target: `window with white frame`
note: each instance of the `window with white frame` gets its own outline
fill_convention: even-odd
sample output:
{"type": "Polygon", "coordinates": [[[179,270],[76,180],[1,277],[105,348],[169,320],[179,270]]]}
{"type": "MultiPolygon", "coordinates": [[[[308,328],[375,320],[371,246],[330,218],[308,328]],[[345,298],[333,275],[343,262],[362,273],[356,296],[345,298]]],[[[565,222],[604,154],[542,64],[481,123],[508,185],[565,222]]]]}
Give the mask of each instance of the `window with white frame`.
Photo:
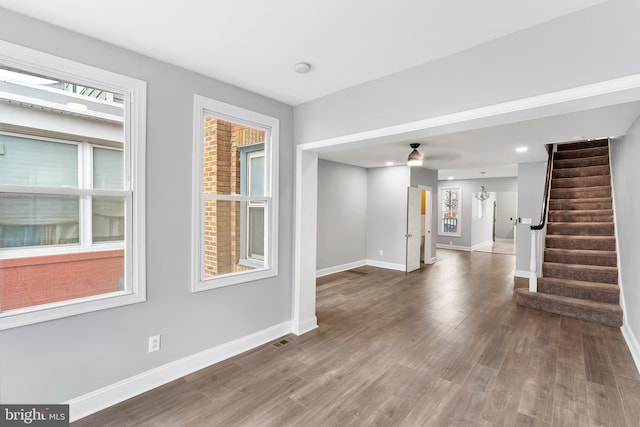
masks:
{"type": "Polygon", "coordinates": [[[439,235],[461,236],[461,187],[444,187],[440,189],[440,220],[439,235]]]}
{"type": "Polygon", "coordinates": [[[146,84],[141,81],[0,41],[0,329],[8,328],[145,300],[144,229],[144,128],[146,84]]]}
{"type": "Polygon", "coordinates": [[[194,105],[195,126],[194,157],[194,172],[193,291],[205,290],[273,276],[277,274],[277,173],[278,119],[218,101],[196,95],[194,105]]]}

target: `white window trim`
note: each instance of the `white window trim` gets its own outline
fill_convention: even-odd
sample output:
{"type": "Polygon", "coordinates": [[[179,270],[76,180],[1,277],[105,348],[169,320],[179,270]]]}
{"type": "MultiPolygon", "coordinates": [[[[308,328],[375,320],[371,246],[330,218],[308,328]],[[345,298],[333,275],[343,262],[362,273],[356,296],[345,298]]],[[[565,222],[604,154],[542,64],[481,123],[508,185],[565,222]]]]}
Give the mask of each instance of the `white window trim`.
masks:
{"type": "Polygon", "coordinates": [[[439,215],[438,222],[438,235],[440,236],[461,237],[462,209],[462,199],[463,195],[461,186],[448,186],[446,187],[440,187],[438,190],[438,211],[439,215]],[[457,229],[458,231],[454,233],[450,232],[444,232],[443,229],[442,192],[449,189],[453,189],[458,190],[459,194],[458,207],[457,229]]]}
{"type": "MultiPolygon", "coordinates": [[[[196,94],[194,98],[193,160],[192,195],[192,274],[191,287],[192,293],[278,276],[278,177],[279,119],[196,94]],[[203,125],[205,115],[211,115],[235,123],[269,129],[269,137],[265,142],[265,192],[268,196],[263,199],[265,203],[265,243],[265,267],[253,270],[226,274],[206,279],[202,278],[202,268],[204,264],[203,237],[203,208],[204,198],[202,193],[203,125]]],[[[249,201],[249,197],[217,195],[217,200],[249,201]]]]}
{"type": "MultiPolygon", "coordinates": [[[[131,229],[125,228],[125,274],[128,290],[23,308],[0,313],[0,330],[136,303],[146,301],[145,193],[146,113],[146,82],[119,74],[90,66],[0,40],[0,61],[3,65],[34,73],[53,76],[62,79],[123,94],[128,101],[125,105],[125,119],[124,139],[125,151],[125,175],[129,181],[124,184],[131,191],[133,199],[124,215],[131,219],[131,229]]],[[[32,254],[60,254],[59,248],[42,248],[32,254]]],[[[115,249],[112,244],[92,248],[92,251],[115,249]]],[[[109,191],[101,190],[91,190],[92,195],[109,195],[109,191]]],[[[64,253],[83,252],[87,249],[77,248],[64,253]]],[[[70,190],[69,193],[83,193],[83,190],[70,190]]],[[[59,189],[55,189],[55,193],[59,194],[59,189]]],[[[19,191],[18,187],[11,191],[19,191]]]]}

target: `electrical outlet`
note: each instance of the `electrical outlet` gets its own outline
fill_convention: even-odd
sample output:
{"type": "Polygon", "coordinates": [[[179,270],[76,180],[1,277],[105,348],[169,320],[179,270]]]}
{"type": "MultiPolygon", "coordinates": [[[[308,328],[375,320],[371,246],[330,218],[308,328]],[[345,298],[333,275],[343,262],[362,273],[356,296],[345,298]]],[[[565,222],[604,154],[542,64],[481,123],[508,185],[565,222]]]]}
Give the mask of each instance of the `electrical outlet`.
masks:
{"type": "Polygon", "coordinates": [[[383,250],[379,250],[379,255],[382,256],[383,256],[383,250]]]}
{"type": "Polygon", "coordinates": [[[154,352],[160,350],[161,335],[155,335],[149,337],[148,348],[148,352],[154,352]]]}

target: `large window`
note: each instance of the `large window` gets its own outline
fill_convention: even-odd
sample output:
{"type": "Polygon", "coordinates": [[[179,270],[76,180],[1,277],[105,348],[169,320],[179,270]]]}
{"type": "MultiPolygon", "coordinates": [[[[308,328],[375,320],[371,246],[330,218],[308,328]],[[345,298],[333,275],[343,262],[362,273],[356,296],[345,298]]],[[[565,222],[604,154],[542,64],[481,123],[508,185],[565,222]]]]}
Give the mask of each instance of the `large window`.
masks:
{"type": "Polygon", "coordinates": [[[277,228],[276,167],[278,132],[278,120],[264,115],[196,95],[194,109],[196,117],[194,167],[194,258],[193,291],[199,291],[277,275],[277,228]]]}
{"type": "Polygon", "coordinates": [[[440,189],[440,220],[439,235],[461,236],[461,187],[445,187],[440,189]]]}
{"type": "Polygon", "coordinates": [[[144,145],[145,83],[140,81],[0,41],[0,329],[141,301],[145,299],[144,272],[144,145]]]}

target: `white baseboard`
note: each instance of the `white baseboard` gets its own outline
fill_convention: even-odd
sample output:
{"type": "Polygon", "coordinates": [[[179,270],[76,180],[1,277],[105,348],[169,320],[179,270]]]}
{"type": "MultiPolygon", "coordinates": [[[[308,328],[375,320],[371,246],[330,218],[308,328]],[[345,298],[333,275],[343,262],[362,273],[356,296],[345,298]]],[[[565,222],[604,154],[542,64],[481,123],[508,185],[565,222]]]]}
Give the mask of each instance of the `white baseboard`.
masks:
{"type": "Polygon", "coordinates": [[[471,251],[471,247],[466,246],[462,246],[443,244],[438,244],[440,243],[436,244],[436,247],[440,249],[447,249],[465,251],[471,251]]]}
{"type": "Polygon", "coordinates": [[[314,329],[318,327],[317,321],[317,317],[313,316],[312,318],[301,321],[299,325],[298,325],[293,322],[291,332],[299,336],[314,329]]]}
{"type": "Polygon", "coordinates": [[[316,277],[320,277],[340,272],[367,265],[367,260],[361,260],[336,266],[320,269],[316,271],[316,277]]]}
{"type": "Polygon", "coordinates": [[[496,238],[495,241],[505,242],[509,242],[513,243],[514,241],[513,237],[512,239],[502,238],[496,238]]]}
{"type": "Polygon", "coordinates": [[[637,369],[640,374],[640,345],[632,330],[628,327],[628,323],[624,323],[621,329],[624,338],[628,346],[637,369]]]}
{"type": "Polygon", "coordinates": [[[474,245],[471,248],[472,251],[474,251],[481,247],[489,245],[494,243],[493,240],[487,240],[487,241],[474,245]]]}
{"type": "Polygon", "coordinates": [[[374,260],[367,259],[366,262],[368,266],[371,266],[383,268],[400,271],[406,271],[406,266],[403,264],[399,264],[386,262],[382,261],[374,260]]]}
{"type": "Polygon", "coordinates": [[[72,422],[164,384],[254,348],[291,333],[292,323],[288,321],[255,333],[185,357],[118,382],[70,400],[65,403],[70,405],[70,418],[72,422]]]}
{"type": "Polygon", "coordinates": [[[516,270],[518,269],[514,270],[514,277],[529,278],[530,276],[530,272],[527,270],[516,270]]]}

